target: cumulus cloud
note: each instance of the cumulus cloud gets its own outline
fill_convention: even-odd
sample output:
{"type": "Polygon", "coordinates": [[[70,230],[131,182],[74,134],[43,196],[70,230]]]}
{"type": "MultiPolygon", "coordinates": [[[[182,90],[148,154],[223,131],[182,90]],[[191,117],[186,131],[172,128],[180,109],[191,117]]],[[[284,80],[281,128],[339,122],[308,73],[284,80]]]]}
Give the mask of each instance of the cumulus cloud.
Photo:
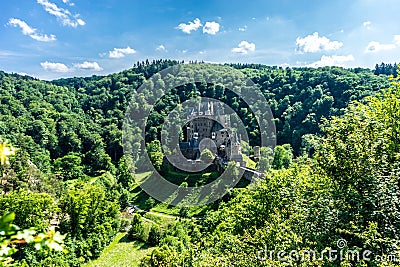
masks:
{"type": "Polygon", "coordinates": [[[254,43],[250,43],[246,41],[241,41],[238,46],[238,47],[232,49],[231,51],[235,53],[248,54],[246,53],[251,52],[255,51],[255,45],[254,43]]]}
{"type": "Polygon", "coordinates": [[[354,61],[355,59],[353,55],[351,54],[350,54],[346,56],[341,56],[335,55],[329,56],[323,55],[320,60],[308,65],[310,67],[314,67],[333,66],[344,66],[346,62],[354,61]]]}
{"type": "Polygon", "coordinates": [[[338,50],[343,44],[342,42],[334,41],[329,40],[326,36],[321,37],[320,38],[318,32],[316,32],[311,35],[309,35],[303,38],[299,37],[296,40],[297,50],[300,52],[310,52],[312,53],[322,51],[338,50]]]}
{"type": "Polygon", "coordinates": [[[42,68],[48,71],[62,73],[69,72],[70,70],[65,64],[61,63],[50,62],[46,61],[47,62],[42,62],[39,64],[43,67],[42,68]]]}
{"type": "Polygon", "coordinates": [[[164,45],[160,45],[154,50],[159,51],[167,51],[164,45]]]}
{"type": "Polygon", "coordinates": [[[189,34],[193,31],[195,31],[202,26],[200,19],[196,18],[193,22],[189,22],[188,24],[182,23],[179,24],[176,28],[180,30],[185,33],[189,34]]]}
{"type": "Polygon", "coordinates": [[[382,44],[378,42],[374,41],[370,41],[365,50],[365,53],[373,53],[386,50],[390,50],[396,48],[396,45],[394,44],[382,44]]]}
{"type": "Polygon", "coordinates": [[[398,46],[400,46],[400,35],[394,35],[394,43],[398,46]]]}
{"type": "Polygon", "coordinates": [[[247,30],[247,26],[246,25],[243,27],[239,27],[238,30],[243,32],[247,30]]]}
{"type": "Polygon", "coordinates": [[[206,34],[215,35],[218,31],[219,33],[220,25],[220,24],[216,22],[206,22],[203,28],[203,33],[208,33],[206,34]]]}
{"type": "Polygon", "coordinates": [[[24,72],[17,72],[18,75],[24,76],[28,76],[30,75],[24,72]]]}
{"type": "MultiPolygon", "coordinates": [[[[79,18],[80,14],[75,14],[73,15],[69,10],[58,7],[55,3],[50,2],[47,0],[37,0],[37,3],[43,6],[45,10],[45,11],[54,16],[59,20],[60,20],[62,24],[66,26],[70,26],[75,28],[79,26],[83,26],[86,24],[85,21],[79,18]]],[[[69,3],[71,2],[67,1],[65,2],[69,3]]]]}
{"type": "Polygon", "coordinates": [[[393,40],[391,43],[385,44],[379,43],[381,42],[373,41],[369,42],[364,52],[367,53],[374,53],[382,51],[390,50],[400,46],[400,35],[395,35],[393,36],[393,40]]]}
{"type": "Polygon", "coordinates": [[[38,34],[36,29],[33,28],[29,26],[26,22],[19,19],[14,18],[10,18],[7,24],[14,27],[19,27],[24,35],[26,35],[30,37],[35,40],[45,42],[55,41],[56,40],[56,36],[52,34],[51,35],[43,34],[38,34]]]}
{"type": "Polygon", "coordinates": [[[74,6],[75,4],[69,0],[62,0],[63,3],[69,5],[70,6],[74,6]]]}
{"type": "Polygon", "coordinates": [[[99,71],[103,70],[97,62],[93,62],[85,61],[82,63],[77,63],[73,64],[73,67],[69,67],[63,63],[51,62],[45,61],[47,62],[42,62],[39,64],[43,67],[42,68],[48,71],[60,73],[64,73],[69,72],[76,70],[88,70],[99,71]]]}
{"type": "Polygon", "coordinates": [[[133,54],[136,53],[136,50],[133,49],[129,46],[125,47],[127,48],[115,48],[111,51],[109,51],[109,58],[122,58],[129,54],[133,54]]]}
{"type": "Polygon", "coordinates": [[[99,65],[97,62],[90,62],[86,61],[82,63],[73,64],[74,67],[78,69],[86,70],[90,70],[99,71],[103,70],[99,65]]]}
{"type": "Polygon", "coordinates": [[[371,29],[371,25],[372,25],[371,21],[365,21],[364,23],[363,21],[363,26],[367,28],[368,30],[371,29]]]}

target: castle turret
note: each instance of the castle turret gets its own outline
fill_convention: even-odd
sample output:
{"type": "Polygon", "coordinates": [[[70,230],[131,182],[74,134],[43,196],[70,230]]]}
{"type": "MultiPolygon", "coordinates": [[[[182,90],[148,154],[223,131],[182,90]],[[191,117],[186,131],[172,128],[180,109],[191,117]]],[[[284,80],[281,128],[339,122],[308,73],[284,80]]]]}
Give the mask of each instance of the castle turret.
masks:
{"type": "Polygon", "coordinates": [[[260,158],[260,146],[255,146],[253,147],[254,155],[254,161],[258,162],[260,158]]]}
{"type": "Polygon", "coordinates": [[[242,166],[244,164],[243,160],[243,156],[241,153],[241,147],[240,140],[237,134],[238,133],[235,133],[234,138],[231,149],[231,160],[232,160],[238,163],[242,166]]]}

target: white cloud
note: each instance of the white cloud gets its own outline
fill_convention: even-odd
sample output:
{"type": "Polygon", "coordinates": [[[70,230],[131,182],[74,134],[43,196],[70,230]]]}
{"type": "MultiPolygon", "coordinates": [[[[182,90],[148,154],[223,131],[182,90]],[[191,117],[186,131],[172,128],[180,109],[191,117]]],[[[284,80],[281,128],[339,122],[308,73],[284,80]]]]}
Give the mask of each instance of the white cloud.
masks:
{"type": "Polygon", "coordinates": [[[19,26],[21,29],[23,34],[26,35],[30,35],[35,33],[36,31],[36,29],[31,28],[27,23],[21,20],[14,18],[10,18],[8,22],[8,25],[15,26],[13,27],[19,26]]]}
{"type": "Polygon", "coordinates": [[[246,53],[251,52],[255,51],[255,45],[254,43],[250,43],[246,41],[241,41],[238,46],[238,47],[232,49],[231,51],[235,53],[248,54],[246,53]]]}
{"type": "Polygon", "coordinates": [[[164,45],[160,45],[154,50],[159,51],[165,51],[166,52],[167,51],[164,45]]]}
{"type": "Polygon", "coordinates": [[[200,19],[196,18],[193,22],[189,22],[188,24],[183,23],[179,24],[176,28],[182,30],[182,32],[189,34],[193,31],[195,31],[200,27],[202,26],[200,19]]]}
{"type": "Polygon", "coordinates": [[[128,46],[125,48],[115,48],[111,51],[109,51],[109,58],[122,58],[129,54],[133,54],[136,53],[136,50],[132,49],[132,48],[128,46]]]}
{"type": "Polygon", "coordinates": [[[35,40],[45,42],[55,41],[56,40],[56,36],[52,34],[50,35],[42,34],[38,34],[36,29],[35,29],[31,27],[24,21],[14,18],[10,18],[7,24],[14,27],[20,27],[22,31],[23,34],[28,36],[35,40]]]}
{"type": "Polygon", "coordinates": [[[319,37],[318,32],[316,32],[311,35],[309,35],[303,38],[299,37],[296,40],[297,50],[301,52],[314,52],[325,51],[336,50],[340,48],[343,44],[342,42],[334,41],[329,40],[327,37],[323,36],[324,37],[319,37]]]}
{"type": "Polygon", "coordinates": [[[394,43],[398,46],[400,46],[400,35],[394,35],[394,43]]]}
{"type": "Polygon", "coordinates": [[[378,42],[374,41],[371,41],[367,46],[365,50],[365,53],[373,53],[385,50],[390,50],[396,48],[396,45],[394,44],[382,44],[378,42]]]}
{"type": "Polygon", "coordinates": [[[49,36],[45,34],[43,35],[37,34],[33,34],[31,35],[30,36],[30,37],[38,41],[47,42],[55,41],[56,39],[55,35],[51,35],[49,36]]]}
{"type": "Polygon", "coordinates": [[[73,64],[73,67],[69,67],[66,65],[62,63],[51,62],[45,61],[47,62],[42,62],[39,64],[43,67],[42,68],[48,71],[62,73],[64,73],[76,70],[88,70],[99,71],[103,70],[97,62],[93,62],[85,61],[82,63],[77,63],[73,64]]]}
{"type": "Polygon", "coordinates": [[[243,32],[247,30],[247,26],[246,25],[243,27],[239,27],[238,30],[243,32]]]}
{"type": "MultiPolygon", "coordinates": [[[[73,15],[70,11],[66,9],[60,8],[54,3],[49,2],[48,0],[37,0],[37,3],[43,6],[45,10],[46,11],[50,14],[54,16],[61,21],[62,24],[66,26],[70,26],[75,28],[79,26],[83,26],[86,24],[85,21],[79,18],[80,15],[78,14],[73,15]]],[[[69,3],[69,0],[65,2],[69,3]]]]}
{"type": "Polygon", "coordinates": [[[84,61],[86,62],[74,64],[73,66],[78,69],[89,70],[100,71],[104,69],[102,68],[101,68],[97,62],[92,62],[84,61]]]}
{"type": "Polygon", "coordinates": [[[23,76],[29,76],[27,73],[23,72],[19,72],[16,74],[23,76]]]}
{"type": "Polygon", "coordinates": [[[369,42],[364,52],[367,53],[374,53],[387,50],[395,49],[395,48],[400,46],[400,35],[395,35],[394,34],[392,43],[386,44],[381,44],[380,42],[374,41],[369,42]]]}
{"type": "Polygon", "coordinates": [[[363,26],[367,28],[368,30],[371,29],[371,25],[372,25],[371,21],[365,21],[364,23],[363,21],[363,26]]]}
{"type": "Polygon", "coordinates": [[[42,68],[49,71],[62,73],[69,72],[70,70],[65,64],[61,63],[56,63],[45,61],[47,62],[42,62],[39,64],[43,67],[42,68]]]}
{"type": "Polygon", "coordinates": [[[208,33],[206,34],[214,35],[218,32],[220,28],[220,24],[216,22],[206,22],[203,28],[203,33],[208,33]]]}
{"type": "Polygon", "coordinates": [[[62,0],[63,3],[69,5],[70,6],[74,6],[75,4],[69,0],[62,0]]]}
{"type": "Polygon", "coordinates": [[[335,55],[329,56],[323,55],[320,60],[308,65],[310,67],[314,67],[333,66],[344,66],[345,63],[350,61],[354,61],[355,59],[353,55],[351,54],[350,54],[346,56],[339,56],[335,55]]]}

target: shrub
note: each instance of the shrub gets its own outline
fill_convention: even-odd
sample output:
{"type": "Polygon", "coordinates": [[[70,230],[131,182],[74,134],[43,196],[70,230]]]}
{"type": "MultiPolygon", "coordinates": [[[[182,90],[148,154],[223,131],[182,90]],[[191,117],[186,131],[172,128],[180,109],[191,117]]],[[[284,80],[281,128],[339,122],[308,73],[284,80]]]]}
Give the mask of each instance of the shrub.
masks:
{"type": "Polygon", "coordinates": [[[131,228],[128,233],[128,238],[132,240],[138,240],[143,241],[144,227],[143,220],[140,214],[135,214],[131,222],[131,228]]]}
{"type": "Polygon", "coordinates": [[[153,246],[157,246],[161,240],[162,234],[161,230],[159,226],[153,223],[150,229],[147,242],[151,245],[153,246]]]}

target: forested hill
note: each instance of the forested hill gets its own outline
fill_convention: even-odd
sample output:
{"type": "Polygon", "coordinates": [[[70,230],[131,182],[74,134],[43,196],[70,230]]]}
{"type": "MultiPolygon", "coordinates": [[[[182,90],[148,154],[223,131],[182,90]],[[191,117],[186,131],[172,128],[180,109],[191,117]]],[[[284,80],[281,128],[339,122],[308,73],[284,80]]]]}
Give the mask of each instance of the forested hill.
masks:
{"type": "MultiPolygon", "coordinates": [[[[63,79],[48,82],[14,74],[0,73],[0,136],[28,152],[33,162],[42,170],[50,171],[52,160],[62,157],[74,151],[81,158],[85,173],[93,174],[100,170],[109,170],[122,157],[121,138],[121,125],[127,103],[137,87],[141,85],[145,79],[165,68],[182,62],[164,60],[136,63],[132,69],[102,77],[98,76],[63,79]]],[[[389,81],[386,75],[375,75],[370,69],[346,69],[335,67],[286,69],[255,64],[232,64],[231,66],[241,70],[260,86],[272,109],[276,122],[279,144],[291,143],[296,155],[301,152],[301,146],[307,139],[306,133],[319,133],[318,122],[324,117],[342,114],[342,110],[351,100],[359,100],[368,95],[372,95],[382,89],[389,87],[389,81]]],[[[234,97],[228,101],[246,122],[246,110],[242,108],[240,100],[234,97]]],[[[214,98],[212,88],[205,88],[201,93],[214,98]]],[[[176,105],[176,101],[184,100],[182,95],[179,100],[173,99],[165,105],[176,105]]],[[[151,116],[157,120],[161,116],[151,116]]]]}
{"type": "MultiPolygon", "coordinates": [[[[389,86],[389,82],[386,75],[374,75],[374,71],[359,68],[349,70],[336,67],[326,67],[317,69],[307,68],[286,69],[257,64],[228,64],[233,67],[241,70],[256,83],[259,85],[269,103],[275,118],[278,135],[278,143],[283,144],[287,143],[291,144],[296,154],[300,154],[303,135],[311,133],[320,133],[318,123],[322,117],[328,117],[341,114],[350,101],[363,99],[366,95],[372,95],[378,91],[389,86]]],[[[134,68],[120,73],[102,77],[64,79],[53,81],[53,83],[75,89],[77,97],[86,113],[88,109],[92,108],[111,121],[113,117],[120,118],[122,114],[115,114],[116,110],[123,111],[133,89],[141,85],[142,81],[162,69],[178,63],[174,61],[158,61],[150,64],[149,62],[137,63],[134,68]]],[[[221,99],[238,112],[251,129],[256,129],[249,118],[250,111],[245,111],[246,107],[237,96],[220,97],[213,86],[205,85],[207,89],[199,89],[203,96],[221,99]]],[[[165,101],[164,107],[177,105],[176,98],[173,97],[165,101]]],[[[185,93],[181,91],[179,97],[180,102],[186,100],[185,93]]],[[[256,143],[256,133],[250,134],[251,142],[256,143]]],[[[160,121],[155,121],[152,125],[156,126],[159,135],[161,129],[155,125],[161,125],[160,121]]],[[[162,118],[162,110],[158,115],[151,118],[162,118]]]]}

